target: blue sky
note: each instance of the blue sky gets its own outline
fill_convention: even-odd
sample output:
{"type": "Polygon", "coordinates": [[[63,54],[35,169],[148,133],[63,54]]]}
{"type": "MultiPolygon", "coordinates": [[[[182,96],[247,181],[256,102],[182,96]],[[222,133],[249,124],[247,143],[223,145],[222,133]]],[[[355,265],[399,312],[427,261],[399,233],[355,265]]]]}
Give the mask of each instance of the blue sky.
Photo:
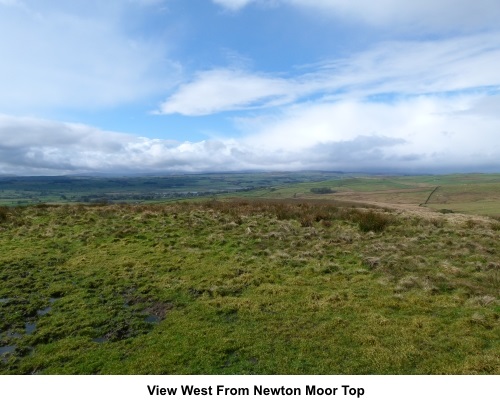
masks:
{"type": "Polygon", "coordinates": [[[92,172],[121,173],[191,172],[241,170],[332,170],[413,173],[500,171],[500,3],[496,0],[423,0],[419,2],[342,0],[0,0],[0,174],[66,174],[92,172]]]}

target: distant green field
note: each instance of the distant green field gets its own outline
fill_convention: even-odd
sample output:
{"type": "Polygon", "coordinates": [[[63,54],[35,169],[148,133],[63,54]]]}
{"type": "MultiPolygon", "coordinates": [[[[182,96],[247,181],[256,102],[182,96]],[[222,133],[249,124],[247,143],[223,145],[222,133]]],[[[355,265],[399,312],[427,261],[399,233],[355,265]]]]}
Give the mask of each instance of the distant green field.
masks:
{"type": "Polygon", "coordinates": [[[254,190],[266,190],[275,186],[284,186],[295,183],[315,181],[340,177],[340,174],[323,172],[300,172],[296,173],[282,172],[269,172],[265,173],[226,173],[191,175],[190,174],[161,176],[100,177],[66,176],[14,177],[0,177],[0,205],[25,205],[41,203],[110,202],[141,202],[164,201],[200,197],[213,196],[221,194],[254,190]]]}
{"type": "Polygon", "coordinates": [[[449,209],[454,211],[487,215],[500,215],[500,182],[488,182],[484,183],[477,182],[473,183],[465,183],[441,186],[433,193],[428,203],[429,206],[437,209],[449,209]]]}
{"type": "Polygon", "coordinates": [[[263,199],[331,199],[396,204],[425,205],[436,210],[444,210],[475,214],[500,216],[500,174],[463,174],[432,176],[390,176],[321,172],[277,172],[273,173],[239,173],[130,177],[0,177],[0,205],[15,206],[42,203],[137,203],[154,202],[158,203],[176,200],[189,200],[195,198],[218,198],[239,197],[263,199]],[[333,191],[329,194],[316,194],[313,189],[329,188],[333,191]]]}

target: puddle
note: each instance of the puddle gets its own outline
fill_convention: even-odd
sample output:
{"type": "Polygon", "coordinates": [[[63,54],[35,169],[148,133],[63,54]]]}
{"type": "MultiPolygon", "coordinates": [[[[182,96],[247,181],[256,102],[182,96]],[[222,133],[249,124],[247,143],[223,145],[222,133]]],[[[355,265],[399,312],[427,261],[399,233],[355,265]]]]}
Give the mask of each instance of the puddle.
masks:
{"type": "Polygon", "coordinates": [[[9,356],[16,350],[17,346],[16,345],[13,345],[9,346],[0,346],[0,363],[7,363],[9,356]]]}
{"type": "Polygon", "coordinates": [[[100,338],[95,338],[91,340],[94,342],[99,343],[101,344],[106,342],[109,340],[105,337],[98,337],[100,338]]]}
{"type": "Polygon", "coordinates": [[[28,335],[30,335],[35,331],[36,327],[36,323],[34,322],[26,322],[25,325],[25,333],[28,335]]]}
{"type": "Polygon", "coordinates": [[[145,322],[153,324],[156,324],[160,322],[160,317],[159,317],[155,315],[150,315],[146,317],[145,322]]]}
{"type": "Polygon", "coordinates": [[[52,307],[50,306],[49,306],[41,310],[39,310],[37,311],[37,315],[41,316],[46,314],[51,311],[52,307]]]}
{"type": "Polygon", "coordinates": [[[8,338],[12,338],[17,339],[22,337],[22,335],[16,332],[10,331],[8,333],[7,331],[6,337],[8,338]]]}
{"type": "Polygon", "coordinates": [[[0,298],[0,304],[4,303],[8,303],[10,300],[10,298],[0,298]]]}
{"type": "Polygon", "coordinates": [[[17,346],[13,345],[11,346],[0,346],[0,355],[10,354],[11,353],[15,351],[17,346]]]}
{"type": "MultiPolygon", "coordinates": [[[[48,313],[52,310],[52,305],[51,307],[50,305],[45,308],[37,311],[37,314],[40,316],[42,316],[48,313]]],[[[49,301],[50,304],[52,304],[58,300],[60,299],[58,298],[50,298],[49,301]]]]}

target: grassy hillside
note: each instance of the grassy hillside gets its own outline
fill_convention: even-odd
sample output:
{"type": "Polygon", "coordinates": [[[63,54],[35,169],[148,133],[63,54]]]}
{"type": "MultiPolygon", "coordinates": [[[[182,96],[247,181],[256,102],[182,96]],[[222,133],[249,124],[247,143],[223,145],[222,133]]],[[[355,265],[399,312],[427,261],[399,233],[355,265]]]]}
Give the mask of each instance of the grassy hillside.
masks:
{"type": "Polygon", "coordinates": [[[437,211],[443,210],[500,217],[500,174],[468,174],[436,176],[373,176],[347,175],[319,181],[289,184],[263,189],[257,189],[239,194],[253,198],[296,198],[301,199],[320,198],[328,200],[363,202],[368,203],[397,204],[419,206],[426,206],[437,211]],[[310,191],[315,188],[332,188],[333,193],[320,196],[310,191]]]}
{"type": "Polygon", "coordinates": [[[427,214],[338,206],[326,201],[234,201],[161,205],[55,206],[0,208],[0,372],[4,374],[121,374],[250,374],[500,374],[500,222],[454,214],[427,214]]]}

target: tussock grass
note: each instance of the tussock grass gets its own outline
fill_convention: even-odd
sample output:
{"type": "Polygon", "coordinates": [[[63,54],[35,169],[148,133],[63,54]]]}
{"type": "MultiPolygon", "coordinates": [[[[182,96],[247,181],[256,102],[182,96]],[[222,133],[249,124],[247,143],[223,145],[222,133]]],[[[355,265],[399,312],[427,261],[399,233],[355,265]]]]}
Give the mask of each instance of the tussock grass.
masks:
{"type": "Polygon", "coordinates": [[[0,372],[7,374],[39,373],[44,374],[144,374],[492,374],[500,373],[500,290],[499,237],[490,222],[477,221],[472,225],[447,219],[441,221],[373,208],[344,206],[314,201],[235,200],[151,205],[48,206],[7,209],[0,236],[0,346],[16,346],[15,351],[0,358],[0,372]],[[37,326],[27,334],[27,324],[37,326]]]}
{"type": "Polygon", "coordinates": [[[10,211],[9,208],[1,206],[0,207],[0,223],[5,222],[7,220],[9,211],[10,211]]]}
{"type": "Polygon", "coordinates": [[[380,232],[384,230],[391,221],[391,218],[387,215],[369,210],[371,211],[356,211],[352,216],[355,222],[357,222],[361,231],[366,232],[380,232]]]}

